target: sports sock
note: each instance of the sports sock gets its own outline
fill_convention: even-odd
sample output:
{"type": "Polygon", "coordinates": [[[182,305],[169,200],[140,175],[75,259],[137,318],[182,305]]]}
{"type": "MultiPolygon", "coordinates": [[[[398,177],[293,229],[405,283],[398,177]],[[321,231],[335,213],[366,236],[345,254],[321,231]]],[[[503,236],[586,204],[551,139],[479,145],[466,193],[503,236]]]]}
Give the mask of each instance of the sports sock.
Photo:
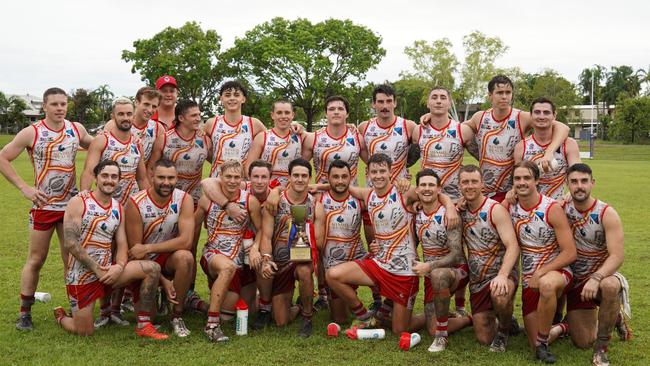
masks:
{"type": "Polygon", "coordinates": [[[537,334],[536,342],[536,346],[543,345],[541,344],[548,346],[548,341],[549,335],[547,334],[543,334],[539,332],[537,334]]]}
{"type": "Polygon", "coordinates": [[[208,312],[208,316],[207,323],[208,326],[214,324],[219,324],[220,322],[220,314],[217,310],[217,312],[208,312]]]}
{"type": "Polygon", "coordinates": [[[435,335],[437,337],[448,337],[448,316],[444,316],[446,317],[438,317],[436,318],[437,322],[437,325],[435,335]]]}
{"type": "Polygon", "coordinates": [[[21,316],[26,315],[30,315],[31,313],[31,308],[35,301],[35,297],[33,295],[29,296],[21,294],[20,297],[20,314],[21,316]]]}
{"type": "Polygon", "coordinates": [[[137,328],[139,329],[143,328],[147,324],[151,322],[150,316],[150,312],[138,311],[137,314],[137,328]]]}
{"type": "Polygon", "coordinates": [[[602,350],[606,352],[607,352],[608,348],[608,345],[610,341],[611,337],[608,333],[607,335],[598,335],[596,340],[594,343],[594,350],[602,350]]]}
{"type": "Polygon", "coordinates": [[[465,310],[465,299],[464,297],[460,298],[461,297],[455,297],[455,306],[457,310],[465,310]]]}
{"type": "Polygon", "coordinates": [[[259,301],[259,309],[265,311],[270,312],[272,309],[271,301],[263,300],[265,299],[260,298],[259,301]]]}
{"type": "Polygon", "coordinates": [[[354,314],[357,319],[362,321],[367,320],[370,316],[371,315],[364,306],[362,302],[360,302],[357,306],[353,307],[350,308],[351,312],[354,314]]]}

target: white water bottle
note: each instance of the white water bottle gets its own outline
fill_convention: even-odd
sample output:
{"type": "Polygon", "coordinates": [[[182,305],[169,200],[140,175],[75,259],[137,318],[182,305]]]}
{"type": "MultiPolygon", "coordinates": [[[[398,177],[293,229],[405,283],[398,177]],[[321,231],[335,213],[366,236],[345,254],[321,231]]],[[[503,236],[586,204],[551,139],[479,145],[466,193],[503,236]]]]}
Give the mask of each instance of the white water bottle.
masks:
{"type": "Polygon", "coordinates": [[[42,303],[47,303],[51,301],[51,297],[52,298],[50,293],[42,292],[35,292],[34,295],[35,300],[42,303]]]}
{"type": "Polygon", "coordinates": [[[356,327],[352,327],[346,331],[347,337],[351,339],[367,340],[378,339],[383,339],[385,336],[385,329],[360,329],[356,327]]]}
{"type": "Polygon", "coordinates": [[[240,298],[236,306],[236,335],[242,336],[247,334],[248,318],[248,307],[244,300],[240,298]]]}
{"type": "Polygon", "coordinates": [[[243,239],[244,259],[244,264],[249,265],[249,254],[250,250],[254,243],[254,235],[252,231],[253,230],[247,229],[243,235],[243,239]]]}
{"type": "Polygon", "coordinates": [[[407,351],[419,344],[421,340],[421,336],[417,333],[413,333],[403,332],[401,335],[399,343],[399,348],[403,350],[403,351],[407,351]]]}

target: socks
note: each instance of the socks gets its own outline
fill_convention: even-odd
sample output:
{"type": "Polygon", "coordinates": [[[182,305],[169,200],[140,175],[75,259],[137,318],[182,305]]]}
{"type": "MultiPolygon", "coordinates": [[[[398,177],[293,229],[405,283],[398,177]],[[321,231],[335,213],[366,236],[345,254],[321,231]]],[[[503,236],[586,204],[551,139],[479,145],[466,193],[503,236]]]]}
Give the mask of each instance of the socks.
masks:
{"type": "Polygon", "coordinates": [[[113,304],[110,305],[110,310],[111,314],[120,315],[120,304],[115,305],[113,304]]]}
{"type": "Polygon", "coordinates": [[[548,346],[548,342],[549,336],[548,334],[543,334],[538,332],[537,334],[536,345],[537,346],[543,345],[548,346]]]}
{"type": "Polygon", "coordinates": [[[465,298],[463,297],[464,298],[455,297],[455,302],[456,310],[459,311],[465,311],[465,298]]]}
{"type": "Polygon", "coordinates": [[[448,316],[444,316],[446,317],[438,317],[436,318],[437,322],[437,325],[435,335],[437,337],[443,337],[447,338],[448,336],[448,316]]]}
{"type": "Polygon", "coordinates": [[[20,297],[20,315],[22,316],[31,314],[31,308],[35,301],[35,299],[33,295],[29,296],[21,294],[20,297]]]}
{"type": "Polygon", "coordinates": [[[111,306],[110,302],[104,302],[102,301],[100,308],[100,316],[105,318],[110,316],[112,312],[111,310],[111,306]]]}
{"type": "Polygon", "coordinates": [[[220,313],[220,319],[225,321],[229,321],[236,317],[236,312],[234,311],[223,309],[222,309],[220,313]]]}
{"type": "Polygon", "coordinates": [[[183,317],[181,312],[178,312],[174,310],[172,313],[171,318],[173,320],[179,318],[183,317]]]}
{"type": "Polygon", "coordinates": [[[367,320],[370,316],[371,315],[364,306],[363,303],[360,302],[357,306],[353,307],[350,309],[357,319],[362,321],[367,320]]]}
{"type": "Polygon", "coordinates": [[[260,298],[259,301],[259,310],[270,312],[272,309],[271,301],[263,300],[265,299],[260,298]]]}
{"type": "Polygon", "coordinates": [[[608,334],[609,335],[598,335],[596,340],[594,344],[594,350],[602,350],[606,352],[607,352],[609,343],[611,338],[612,337],[608,334]]]}
{"type": "Polygon", "coordinates": [[[393,304],[392,300],[387,299],[386,298],[378,311],[377,318],[382,319],[388,318],[393,308],[393,304]]]}
{"type": "Polygon", "coordinates": [[[220,322],[220,314],[217,310],[217,312],[213,312],[209,311],[208,314],[207,326],[214,325],[218,325],[220,322]]]}
{"type": "Polygon", "coordinates": [[[150,314],[150,312],[139,311],[136,316],[137,320],[137,329],[141,329],[149,323],[151,323],[150,314]]]}

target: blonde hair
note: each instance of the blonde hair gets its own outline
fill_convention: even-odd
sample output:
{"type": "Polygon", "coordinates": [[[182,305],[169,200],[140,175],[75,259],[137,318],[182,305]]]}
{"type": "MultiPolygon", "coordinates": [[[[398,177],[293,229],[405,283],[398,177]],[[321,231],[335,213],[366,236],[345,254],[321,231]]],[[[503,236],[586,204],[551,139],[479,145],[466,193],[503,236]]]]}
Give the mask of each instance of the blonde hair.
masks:
{"type": "Polygon", "coordinates": [[[225,171],[229,169],[236,169],[241,175],[243,172],[243,170],[241,162],[237,160],[231,159],[230,159],[226,161],[219,167],[221,173],[224,174],[225,171]]]}
{"type": "Polygon", "coordinates": [[[114,110],[116,106],[119,105],[128,105],[126,104],[133,106],[133,102],[129,98],[123,96],[115,98],[112,103],[112,107],[114,110]]]}

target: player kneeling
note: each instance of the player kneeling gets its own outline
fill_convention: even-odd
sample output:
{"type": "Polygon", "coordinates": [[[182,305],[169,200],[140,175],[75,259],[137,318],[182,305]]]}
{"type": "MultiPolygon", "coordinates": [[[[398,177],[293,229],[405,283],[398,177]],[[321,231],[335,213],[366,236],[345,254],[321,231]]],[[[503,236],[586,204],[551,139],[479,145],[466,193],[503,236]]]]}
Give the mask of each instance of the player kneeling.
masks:
{"type": "Polygon", "coordinates": [[[72,317],[68,316],[62,307],[54,308],[54,314],[57,321],[67,331],[81,335],[92,335],[94,331],[93,314],[95,302],[113,288],[118,288],[140,280],[140,299],[135,299],[138,309],[136,335],[160,340],[169,338],[166,334],[159,333],[151,323],[149,311],[154,304],[157,287],[160,275],[160,265],[150,260],[136,260],[127,262],[128,247],[125,232],[122,206],[112,197],[120,179],[119,165],[110,159],[99,163],[94,169],[96,188],[91,192],[81,194],[71,199],[64,215],[65,245],[70,254],[66,277],[66,287],[72,311],[72,317]],[[112,249],[113,240],[117,244],[115,254],[112,249]],[[111,265],[111,258],[115,258],[115,263],[111,265]]]}

